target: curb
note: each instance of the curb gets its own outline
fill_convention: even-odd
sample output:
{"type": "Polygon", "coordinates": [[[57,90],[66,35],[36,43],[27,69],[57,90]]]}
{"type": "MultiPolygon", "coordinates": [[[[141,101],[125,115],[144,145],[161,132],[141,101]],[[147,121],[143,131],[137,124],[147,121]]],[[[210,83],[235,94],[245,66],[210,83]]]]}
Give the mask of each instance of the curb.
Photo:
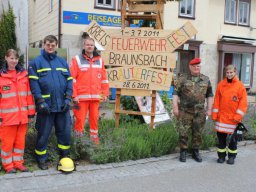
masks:
{"type": "MultiPolygon", "coordinates": [[[[141,164],[145,164],[153,162],[164,161],[171,159],[174,159],[179,157],[178,153],[174,153],[172,154],[166,155],[159,157],[154,157],[136,160],[130,160],[118,163],[114,163],[100,164],[99,165],[93,164],[89,165],[79,166],[76,167],[76,171],[81,173],[90,171],[94,171],[110,169],[121,167],[133,166],[134,165],[141,164]]],[[[41,177],[45,176],[62,174],[61,172],[56,170],[56,168],[51,168],[47,170],[37,170],[33,172],[20,173],[16,174],[6,174],[2,176],[0,176],[0,181],[3,180],[7,180],[20,178],[37,177],[41,177]]],[[[251,145],[255,144],[255,141],[251,140],[246,140],[248,141],[244,141],[238,142],[238,147],[246,147],[247,145],[251,145]]],[[[202,150],[201,153],[203,154],[212,152],[216,151],[216,147],[213,147],[208,150],[202,150]]]]}

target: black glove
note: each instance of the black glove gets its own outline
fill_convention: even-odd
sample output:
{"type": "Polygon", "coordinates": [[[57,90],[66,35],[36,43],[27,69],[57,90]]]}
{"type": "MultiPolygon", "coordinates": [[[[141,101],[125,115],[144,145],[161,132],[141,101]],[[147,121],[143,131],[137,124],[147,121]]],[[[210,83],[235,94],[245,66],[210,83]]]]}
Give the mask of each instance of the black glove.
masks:
{"type": "Polygon", "coordinates": [[[68,98],[67,97],[64,101],[64,105],[62,107],[62,111],[65,112],[69,111],[70,109],[70,104],[71,100],[68,98]]]}
{"type": "Polygon", "coordinates": [[[80,107],[78,102],[74,102],[73,100],[73,109],[78,110],[80,110],[80,107]]]}
{"type": "Polygon", "coordinates": [[[243,132],[239,130],[237,130],[236,137],[236,141],[238,142],[243,140],[243,132]]]}
{"type": "Polygon", "coordinates": [[[44,101],[45,102],[38,103],[37,106],[38,112],[44,114],[50,114],[50,112],[51,112],[48,104],[44,101]]]}

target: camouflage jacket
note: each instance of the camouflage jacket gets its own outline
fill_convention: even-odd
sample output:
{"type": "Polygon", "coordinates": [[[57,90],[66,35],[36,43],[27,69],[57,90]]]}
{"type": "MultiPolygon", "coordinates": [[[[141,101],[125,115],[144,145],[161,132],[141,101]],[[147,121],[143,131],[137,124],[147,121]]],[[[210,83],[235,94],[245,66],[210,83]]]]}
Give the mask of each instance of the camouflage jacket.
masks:
{"type": "Polygon", "coordinates": [[[190,113],[195,113],[204,111],[205,98],[209,97],[213,97],[212,88],[210,81],[208,77],[202,74],[200,74],[199,78],[196,80],[192,80],[194,79],[192,75],[190,74],[180,74],[175,82],[174,90],[173,95],[178,95],[179,99],[180,99],[179,108],[181,110],[183,110],[190,113]]]}

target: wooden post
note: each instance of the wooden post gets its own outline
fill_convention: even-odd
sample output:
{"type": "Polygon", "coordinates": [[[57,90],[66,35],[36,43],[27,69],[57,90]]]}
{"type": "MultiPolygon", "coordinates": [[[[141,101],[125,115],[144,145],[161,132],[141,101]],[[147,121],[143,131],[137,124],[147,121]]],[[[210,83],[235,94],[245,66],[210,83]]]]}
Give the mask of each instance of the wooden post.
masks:
{"type": "Polygon", "coordinates": [[[120,103],[121,97],[121,89],[119,88],[117,89],[116,90],[116,103],[115,110],[116,124],[116,128],[118,128],[119,127],[120,115],[119,111],[121,106],[120,105],[121,101],[120,103]]]}
{"type": "Polygon", "coordinates": [[[154,89],[152,92],[151,98],[152,96],[151,110],[151,114],[154,114],[154,115],[151,115],[151,117],[150,128],[153,129],[154,127],[155,111],[156,111],[156,92],[154,89]]]}

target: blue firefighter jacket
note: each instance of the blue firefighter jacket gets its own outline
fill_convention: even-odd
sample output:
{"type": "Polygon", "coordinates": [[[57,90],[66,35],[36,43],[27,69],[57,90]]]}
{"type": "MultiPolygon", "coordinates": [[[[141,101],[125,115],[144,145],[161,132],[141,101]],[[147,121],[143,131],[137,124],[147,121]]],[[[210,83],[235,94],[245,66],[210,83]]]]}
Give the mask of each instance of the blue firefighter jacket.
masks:
{"type": "Polygon", "coordinates": [[[59,57],[55,54],[50,54],[42,50],[41,55],[32,60],[29,64],[28,73],[29,71],[29,76],[31,91],[35,99],[36,103],[39,101],[45,101],[49,105],[51,112],[61,112],[63,107],[65,99],[71,99],[72,95],[72,77],[70,74],[69,68],[67,62],[63,58],[59,57]]]}

